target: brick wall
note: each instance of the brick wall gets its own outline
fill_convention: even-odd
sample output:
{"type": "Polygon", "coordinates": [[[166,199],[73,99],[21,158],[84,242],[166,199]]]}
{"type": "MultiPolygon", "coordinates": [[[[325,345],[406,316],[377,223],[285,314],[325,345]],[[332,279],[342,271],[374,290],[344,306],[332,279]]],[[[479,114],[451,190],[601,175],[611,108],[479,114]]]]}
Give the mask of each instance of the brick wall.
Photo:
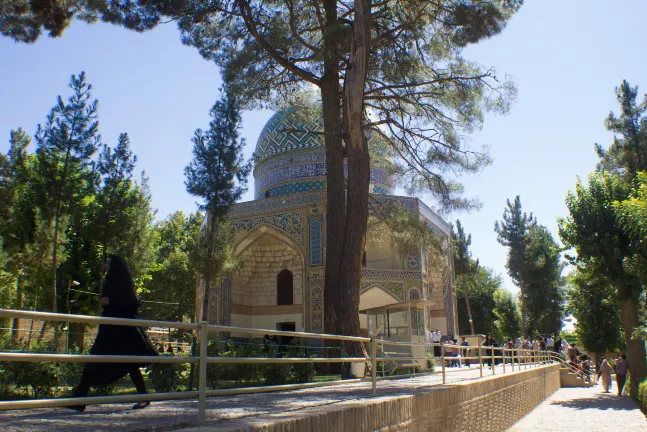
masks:
{"type": "Polygon", "coordinates": [[[229,425],[223,424],[216,429],[208,429],[224,432],[244,431],[283,432],[312,431],[322,432],[329,431],[381,431],[442,432],[459,431],[482,432],[504,431],[532,410],[560,387],[559,365],[551,365],[482,379],[432,387],[425,391],[415,392],[411,395],[391,397],[384,396],[359,402],[351,401],[297,413],[286,413],[246,419],[229,425]]]}

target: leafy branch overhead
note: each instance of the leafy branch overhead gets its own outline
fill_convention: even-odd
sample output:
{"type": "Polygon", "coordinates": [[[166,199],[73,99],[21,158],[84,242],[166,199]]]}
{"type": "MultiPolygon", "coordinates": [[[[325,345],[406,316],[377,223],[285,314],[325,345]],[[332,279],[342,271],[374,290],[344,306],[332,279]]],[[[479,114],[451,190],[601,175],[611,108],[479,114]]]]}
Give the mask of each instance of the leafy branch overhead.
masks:
{"type": "MultiPolygon", "coordinates": [[[[364,128],[373,135],[385,138],[398,162],[401,184],[410,193],[431,193],[444,208],[473,208],[478,202],[466,197],[458,176],[476,172],[491,162],[486,148],[470,149],[467,136],[482,125],[484,112],[507,112],[516,90],[508,77],[498,78],[494,69],[465,60],[461,55],[462,48],[500,33],[508,20],[523,4],[523,0],[389,0],[370,3],[371,40],[364,98],[364,128]]],[[[54,37],[61,35],[74,18],[89,22],[104,21],[138,31],[148,30],[164,22],[175,21],[179,26],[183,43],[197,48],[201,55],[221,66],[224,79],[234,87],[248,108],[275,104],[309,85],[320,87],[330,73],[339,75],[338,92],[345,88],[352,44],[355,4],[350,0],[334,2],[334,14],[327,3],[296,0],[185,0],[169,2],[165,0],[113,1],[89,2],[79,1],[28,2],[24,0],[11,0],[0,8],[0,29],[4,35],[23,42],[34,42],[45,29],[54,37]],[[325,70],[325,55],[332,55],[335,70],[325,70]]]]}

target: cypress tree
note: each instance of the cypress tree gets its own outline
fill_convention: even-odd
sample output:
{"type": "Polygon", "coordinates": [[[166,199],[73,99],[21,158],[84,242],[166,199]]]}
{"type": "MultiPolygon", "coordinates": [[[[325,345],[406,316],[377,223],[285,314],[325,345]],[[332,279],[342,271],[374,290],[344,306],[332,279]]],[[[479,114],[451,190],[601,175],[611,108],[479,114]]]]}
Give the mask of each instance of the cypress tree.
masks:
{"type": "Polygon", "coordinates": [[[226,226],[226,217],[230,206],[238,200],[246,190],[247,176],[250,170],[250,164],[244,161],[242,154],[244,143],[239,134],[241,119],[239,106],[235,97],[227,88],[221,91],[221,99],[214,104],[210,113],[212,119],[207,130],[196,129],[193,140],[193,160],[185,169],[187,192],[202,199],[199,209],[205,211],[207,221],[203,234],[203,243],[205,250],[201,260],[200,268],[203,276],[204,291],[202,295],[202,315],[197,320],[208,320],[208,292],[214,284],[219,282],[224,273],[232,267],[231,231],[226,226]]]}

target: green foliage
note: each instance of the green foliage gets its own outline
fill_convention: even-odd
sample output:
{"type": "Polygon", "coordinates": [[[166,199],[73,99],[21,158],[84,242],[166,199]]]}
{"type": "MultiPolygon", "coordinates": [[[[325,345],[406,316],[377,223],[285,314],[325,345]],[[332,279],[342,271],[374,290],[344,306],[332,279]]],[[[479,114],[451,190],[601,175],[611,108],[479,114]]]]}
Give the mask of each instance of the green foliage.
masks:
{"type": "Polygon", "coordinates": [[[564,265],[561,261],[560,247],[546,227],[538,224],[532,224],[528,232],[528,242],[526,250],[526,258],[525,305],[527,313],[527,322],[528,334],[558,334],[561,329],[564,312],[564,298],[563,281],[561,277],[561,273],[564,265]]]}
{"type": "Polygon", "coordinates": [[[575,332],[577,339],[587,351],[597,353],[607,352],[624,346],[619,315],[614,288],[609,282],[593,273],[585,266],[571,273],[568,277],[567,289],[568,301],[567,311],[575,317],[577,321],[575,332]]]}
{"type": "Polygon", "coordinates": [[[10,379],[10,384],[15,385],[18,390],[22,390],[33,396],[35,399],[59,396],[62,392],[61,387],[66,384],[62,371],[59,365],[53,362],[37,362],[33,363],[23,362],[6,362],[3,367],[4,372],[10,379]]]}
{"type": "Polygon", "coordinates": [[[616,98],[620,107],[620,113],[618,117],[612,111],[608,116],[605,123],[607,129],[614,134],[614,140],[607,150],[600,145],[596,144],[596,151],[600,159],[598,166],[598,171],[608,171],[626,175],[633,180],[640,171],[647,171],[647,114],[647,94],[640,104],[637,100],[639,94],[638,87],[633,87],[624,79],[620,86],[615,89],[616,98]]]}
{"type": "Polygon", "coordinates": [[[566,199],[569,216],[559,220],[560,235],[566,246],[574,248],[577,253],[577,258],[570,258],[570,262],[584,264],[594,273],[609,280],[616,287],[618,298],[631,298],[639,294],[640,286],[634,276],[626,272],[623,263],[626,257],[631,257],[634,250],[634,244],[630,235],[624,230],[613,206],[614,202],[623,201],[630,197],[631,185],[617,175],[605,172],[589,175],[588,184],[578,181],[574,192],[569,192],[566,199]]]}
{"type": "Polygon", "coordinates": [[[495,307],[493,312],[496,318],[493,325],[493,335],[496,340],[503,341],[510,337],[513,341],[521,334],[521,318],[517,302],[513,295],[509,291],[499,288],[494,294],[495,307]]]}
{"type": "Polygon", "coordinates": [[[148,373],[148,377],[151,381],[153,386],[157,392],[173,392],[179,390],[183,373],[187,370],[187,366],[184,364],[169,364],[157,363],[152,365],[150,372],[148,373]]]}
{"type": "Polygon", "coordinates": [[[638,400],[641,410],[645,413],[647,413],[647,380],[643,380],[638,386],[638,400]]]}
{"type": "Polygon", "coordinates": [[[499,243],[509,248],[507,262],[508,273],[520,290],[521,328],[523,336],[531,334],[555,334],[559,332],[562,325],[564,301],[561,274],[563,268],[559,246],[545,226],[539,225],[532,214],[523,213],[519,195],[512,204],[508,199],[502,222],[494,223],[499,243]]]}
{"type": "MultiPolygon", "coordinates": [[[[379,198],[371,197],[370,208],[368,222],[366,245],[367,249],[379,249],[382,245],[387,244],[402,254],[423,250],[441,252],[443,248],[439,234],[433,227],[421,220],[418,212],[413,212],[403,208],[397,203],[390,201],[382,202],[379,198]]],[[[432,258],[435,254],[429,254],[432,258]]]]}
{"type": "Polygon", "coordinates": [[[155,261],[150,267],[147,278],[142,284],[142,298],[144,302],[144,316],[151,319],[180,321],[193,318],[195,311],[195,295],[197,271],[197,260],[196,256],[199,233],[204,219],[202,213],[193,213],[187,217],[183,212],[176,212],[154,225],[154,239],[155,261]],[[161,303],[146,303],[147,299],[161,303]]]}
{"type": "MultiPolygon", "coordinates": [[[[491,269],[485,267],[479,266],[476,272],[472,277],[468,279],[468,287],[475,330],[476,334],[487,334],[493,332],[493,324],[496,318],[494,314],[495,303],[494,296],[496,291],[502,287],[502,278],[491,269]]],[[[466,307],[464,290],[457,290],[457,302],[459,325],[459,329],[470,329],[466,307]]]]}
{"type": "Polygon", "coordinates": [[[242,153],[244,142],[239,133],[241,120],[239,103],[230,88],[222,91],[222,98],[214,104],[210,114],[212,118],[207,131],[196,130],[193,139],[194,146],[193,153],[194,158],[185,169],[187,192],[204,200],[200,207],[207,212],[207,221],[203,233],[202,240],[198,245],[198,268],[204,279],[203,289],[201,293],[202,319],[207,319],[207,308],[208,297],[206,291],[221,282],[224,275],[240,266],[240,262],[233,256],[233,234],[226,217],[230,206],[236,202],[246,190],[247,176],[251,168],[250,162],[245,162],[242,153]]]}

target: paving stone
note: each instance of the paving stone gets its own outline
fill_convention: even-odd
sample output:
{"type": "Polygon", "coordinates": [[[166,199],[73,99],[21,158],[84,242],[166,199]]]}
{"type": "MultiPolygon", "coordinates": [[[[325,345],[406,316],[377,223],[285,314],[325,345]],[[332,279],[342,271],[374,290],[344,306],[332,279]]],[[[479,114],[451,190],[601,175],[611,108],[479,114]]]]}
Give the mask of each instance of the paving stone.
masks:
{"type": "Polygon", "coordinates": [[[607,394],[603,393],[601,386],[597,385],[592,387],[577,387],[560,389],[542,403],[534,410],[508,430],[508,432],[566,432],[602,432],[618,430],[636,432],[647,432],[647,420],[632,399],[628,397],[620,397],[614,392],[607,394]]]}
{"type": "MultiPolygon", "coordinates": [[[[28,432],[35,431],[61,431],[68,432],[91,431],[125,431],[132,432],[177,430],[195,425],[198,406],[197,400],[154,402],[144,410],[131,410],[132,403],[88,406],[85,413],[79,413],[63,408],[48,408],[28,410],[0,411],[0,430],[28,432]]],[[[291,391],[208,398],[207,404],[207,424],[213,427],[222,422],[267,414],[299,412],[310,408],[327,406],[371,398],[371,382],[362,382],[291,391]]],[[[428,391],[429,386],[443,384],[440,372],[434,374],[406,379],[378,381],[378,396],[387,396],[408,395],[418,392],[428,391]]],[[[459,369],[455,368],[447,368],[447,383],[469,379],[479,379],[478,367],[459,369]]],[[[484,377],[491,376],[491,370],[484,368],[484,377]]],[[[497,375],[503,373],[500,365],[496,370],[497,375]]]]}

